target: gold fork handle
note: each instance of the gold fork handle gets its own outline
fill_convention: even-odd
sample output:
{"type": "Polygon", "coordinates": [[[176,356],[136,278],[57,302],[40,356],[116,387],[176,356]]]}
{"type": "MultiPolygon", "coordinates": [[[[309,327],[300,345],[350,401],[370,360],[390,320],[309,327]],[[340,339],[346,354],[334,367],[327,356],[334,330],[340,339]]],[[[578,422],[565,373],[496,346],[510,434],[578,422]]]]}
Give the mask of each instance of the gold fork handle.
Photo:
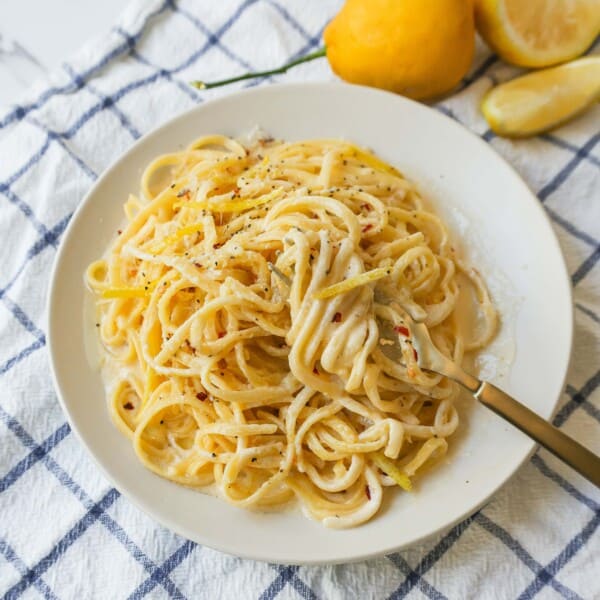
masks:
{"type": "Polygon", "coordinates": [[[501,390],[488,382],[483,382],[473,394],[484,405],[522,431],[542,446],[562,460],[591,482],[600,488],[600,458],[529,409],[501,390]]]}

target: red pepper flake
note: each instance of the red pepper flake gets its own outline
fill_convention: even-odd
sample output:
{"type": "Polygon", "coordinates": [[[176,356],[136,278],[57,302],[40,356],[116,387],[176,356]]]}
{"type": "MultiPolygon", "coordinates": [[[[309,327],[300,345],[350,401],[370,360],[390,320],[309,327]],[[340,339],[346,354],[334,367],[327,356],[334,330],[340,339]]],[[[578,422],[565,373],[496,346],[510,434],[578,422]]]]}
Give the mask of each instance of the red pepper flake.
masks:
{"type": "Polygon", "coordinates": [[[407,327],[403,326],[394,326],[394,331],[401,334],[406,337],[410,337],[410,332],[407,327]]]}
{"type": "Polygon", "coordinates": [[[195,262],[194,265],[195,266],[198,268],[202,268],[202,264],[197,262],[195,262]]]}
{"type": "Polygon", "coordinates": [[[223,338],[226,334],[226,332],[220,331],[222,332],[218,332],[218,337],[219,339],[223,338]]]}
{"type": "Polygon", "coordinates": [[[415,361],[418,361],[418,355],[417,351],[413,346],[413,353],[415,361]]]}
{"type": "Polygon", "coordinates": [[[364,233],[368,231],[373,228],[373,224],[367,224],[362,228],[362,232],[364,233]]]}
{"type": "Polygon", "coordinates": [[[360,208],[367,211],[371,211],[373,207],[372,206],[372,205],[368,203],[364,203],[360,205],[360,208]]]}
{"type": "Polygon", "coordinates": [[[213,249],[217,249],[219,248],[224,244],[220,243],[216,243],[214,244],[213,245],[213,249]]]}
{"type": "Polygon", "coordinates": [[[122,230],[120,228],[118,231],[117,229],[117,234],[120,235],[122,234],[122,230]]]}
{"type": "Polygon", "coordinates": [[[319,375],[319,372],[317,367],[315,364],[315,367],[313,369],[313,373],[317,375],[319,375]]]}
{"type": "Polygon", "coordinates": [[[342,320],[342,315],[340,312],[336,312],[332,319],[332,322],[337,323],[341,322],[342,320]]]}
{"type": "Polygon", "coordinates": [[[124,409],[128,410],[132,410],[134,409],[134,405],[130,402],[128,400],[123,406],[124,409]]]}
{"type": "Polygon", "coordinates": [[[204,392],[199,392],[196,394],[196,398],[201,401],[205,401],[207,399],[208,395],[204,392]]]}
{"type": "Polygon", "coordinates": [[[369,486],[365,486],[365,492],[368,499],[369,501],[371,498],[371,494],[369,486]]]}

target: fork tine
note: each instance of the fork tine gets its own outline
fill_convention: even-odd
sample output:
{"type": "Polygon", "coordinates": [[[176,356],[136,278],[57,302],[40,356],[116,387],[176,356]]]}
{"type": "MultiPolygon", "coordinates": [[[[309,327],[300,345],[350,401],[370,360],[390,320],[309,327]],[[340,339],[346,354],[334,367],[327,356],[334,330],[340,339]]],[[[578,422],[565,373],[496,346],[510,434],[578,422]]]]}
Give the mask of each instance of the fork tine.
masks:
{"type": "Polygon", "coordinates": [[[289,287],[291,287],[292,283],[291,279],[287,276],[272,263],[268,261],[268,267],[271,272],[275,275],[285,284],[289,287]]]}

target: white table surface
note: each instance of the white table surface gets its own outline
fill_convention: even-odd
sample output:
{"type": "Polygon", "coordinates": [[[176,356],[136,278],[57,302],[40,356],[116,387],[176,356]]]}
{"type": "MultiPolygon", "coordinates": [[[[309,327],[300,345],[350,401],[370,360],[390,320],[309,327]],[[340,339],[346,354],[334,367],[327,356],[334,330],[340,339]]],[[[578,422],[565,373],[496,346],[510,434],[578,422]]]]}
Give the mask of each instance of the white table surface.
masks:
{"type": "Polygon", "coordinates": [[[0,0],[0,104],[10,104],[16,101],[22,91],[50,70],[57,67],[88,40],[106,31],[115,23],[117,16],[126,3],[121,0],[30,0],[0,0]]]}

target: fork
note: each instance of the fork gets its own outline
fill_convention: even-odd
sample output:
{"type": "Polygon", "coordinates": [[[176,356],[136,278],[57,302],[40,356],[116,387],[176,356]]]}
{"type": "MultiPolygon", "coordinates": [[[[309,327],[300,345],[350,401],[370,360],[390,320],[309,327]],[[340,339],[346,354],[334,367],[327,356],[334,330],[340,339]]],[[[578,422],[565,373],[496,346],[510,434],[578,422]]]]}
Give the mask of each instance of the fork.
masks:
{"type": "MultiPolygon", "coordinates": [[[[428,329],[425,324],[412,318],[406,309],[379,293],[377,300],[383,303],[392,305],[402,316],[409,329],[412,344],[416,352],[417,365],[424,370],[442,375],[456,382],[471,393],[480,403],[510,423],[567,464],[596,486],[600,488],[600,458],[505,392],[487,381],[483,381],[466,372],[456,363],[439,351],[431,339],[428,329]]],[[[403,357],[398,334],[391,322],[378,317],[377,321],[381,335],[393,344],[382,346],[382,350],[391,360],[399,360],[403,357]]],[[[271,272],[287,285],[291,286],[291,279],[269,261],[268,266],[271,272]]]]}
{"type": "MultiPolygon", "coordinates": [[[[542,418],[534,412],[491,383],[480,380],[464,370],[457,364],[439,351],[431,339],[428,329],[424,323],[414,320],[407,311],[395,304],[394,308],[401,314],[408,327],[413,347],[416,351],[417,363],[422,369],[442,375],[456,382],[471,393],[483,405],[510,423],[567,464],[595,485],[600,487],[600,458],[542,418]]],[[[400,357],[399,334],[394,330],[391,322],[378,318],[380,333],[395,343],[384,347],[386,353],[392,359],[400,357]]]]}

